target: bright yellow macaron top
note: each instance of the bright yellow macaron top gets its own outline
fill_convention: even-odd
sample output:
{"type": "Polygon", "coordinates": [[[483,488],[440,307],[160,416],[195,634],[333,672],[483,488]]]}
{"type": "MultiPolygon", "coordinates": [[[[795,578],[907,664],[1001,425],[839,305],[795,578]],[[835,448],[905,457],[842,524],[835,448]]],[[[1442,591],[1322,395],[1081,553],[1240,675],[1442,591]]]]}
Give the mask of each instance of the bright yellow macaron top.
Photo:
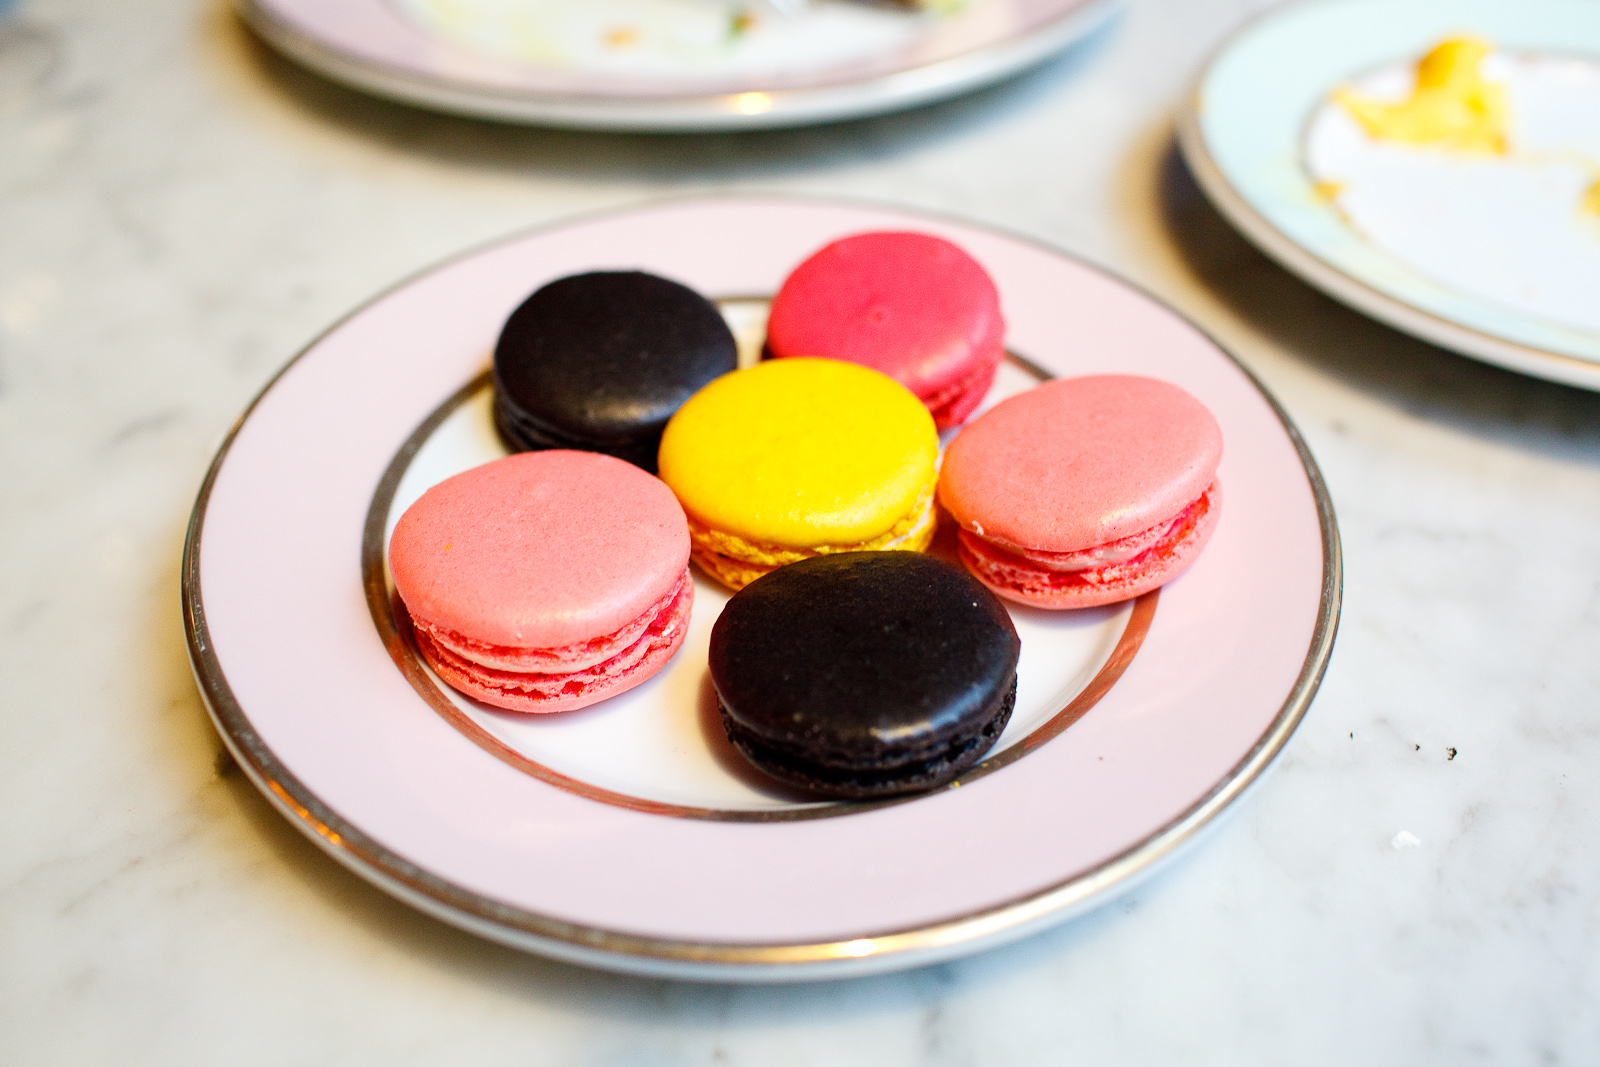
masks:
{"type": "Polygon", "coordinates": [[[802,548],[867,541],[886,532],[911,511],[936,476],[938,441],[931,415],[914,394],[887,376],[859,365],[823,359],[790,358],[768,361],[719,377],[693,396],[670,420],[662,437],[658,472],[691,516],[712,529],[765,543],[802,548]]]}

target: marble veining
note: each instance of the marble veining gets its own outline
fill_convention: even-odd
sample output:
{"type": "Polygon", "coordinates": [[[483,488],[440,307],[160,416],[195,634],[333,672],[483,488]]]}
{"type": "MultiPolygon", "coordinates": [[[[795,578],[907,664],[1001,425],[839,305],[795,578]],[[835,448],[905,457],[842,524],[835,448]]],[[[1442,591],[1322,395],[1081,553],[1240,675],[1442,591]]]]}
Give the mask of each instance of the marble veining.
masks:
{"type": "Polygon", "coordinates": [[[1314,293],[1256,254],[1207,207],[1170,149],[1172,109],[1208,50],[1263,3],[1234,0],[1137,0],[1111,30],[1038,73],[967,99],[895,117],[814,130],[712,138],[607,136],[514,129],[423,114],[348,93],[283,63],[252,40],[220,0],[28,0],[0,6],[0,546],[0,752],[0,1063],[245,1063],[898,1064],[1594,1064],[1600,1055],[1600,397],[1484,367],[1379,327],[1314,293]],[[717,987],[619,978],[531,958],[451,930],[372,890],[302,841],[221,753],[189,676],[178,612],[177,559],[190,504],[219,437],[275,369],[325,326],[380,288],[434,260],[515,228],[666,193],[719,189],[840,194],[955,212],[1082,252],[1168,299],[1237,352],[1289,408],[1322,464],[1342,523],[1347,572],[1343,630],[1322,693],[1281,762],[1229,819],[1153,880],[1098,912],[1010,947],[956,963],[885,977],[797,987],[717,987]]]}

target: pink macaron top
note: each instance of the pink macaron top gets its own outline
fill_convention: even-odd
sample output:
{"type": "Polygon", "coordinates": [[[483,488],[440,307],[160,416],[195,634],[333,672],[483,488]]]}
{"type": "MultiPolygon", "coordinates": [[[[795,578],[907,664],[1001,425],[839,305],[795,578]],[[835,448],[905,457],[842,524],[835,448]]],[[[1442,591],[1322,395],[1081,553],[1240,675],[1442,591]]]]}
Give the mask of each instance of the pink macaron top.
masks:
{"type": "Polygon", "coordinates": [[[1174,517],[1199,498],[1214,479],[1223,448],[1220,429],[1211,413],[1194,397],[1171,383],[1138,376],[1105,375],[1051,380],[1000,403],[963,429],[947,450],[939,482],[939,500],[961,526],[990,541],[1018,548],[1054,552],[1074,552],[1136,535],[1174,517]]]}
{"type": "Polygon", "coordinates": [[[1003,354],[1004,325],[997,290],[983,267],[956,245],[931,235],[911,232],[871,232],[845,237],[817,251],[790,273],[773,302],[766,341],[773,357],[809,356],[837,359],[865,365],[893,377],[925,401],[998,361],[1003,354]]]}
{"type": "Polygon", "coordinates": [[[410,613],[422,623],[484,644],[519,648],[556,648],[614,633],[662,601],[682,580],[690,555],[686,516],[665,483],[628,462],[598,453],[554,450],[515,454],[453,476],[428,490],[403,514],[390,540],[390,566],[400,595],[410,613]]]}

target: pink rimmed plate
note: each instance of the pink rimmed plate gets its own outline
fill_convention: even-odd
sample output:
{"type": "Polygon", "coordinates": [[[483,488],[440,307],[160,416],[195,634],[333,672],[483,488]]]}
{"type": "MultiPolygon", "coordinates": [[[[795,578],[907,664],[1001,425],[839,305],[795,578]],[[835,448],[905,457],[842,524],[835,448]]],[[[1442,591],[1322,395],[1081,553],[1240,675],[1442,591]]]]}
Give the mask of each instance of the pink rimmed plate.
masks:
{"type": "Polygon", "coordinates": [[[281,811],[329,853],[381,888],[445,920],[508,944],[578,962],[638,973],[722,980],[810,979],[886,970],[954,957],[1059,922],[1125,889],[1231,805],[1279,753],[1307,708],[1332,649],[1340,592],[1339,540],[1325,489],[1296,431],[1254,380],[1203,333],[1146,295],[1056,251],[992,230],[898,210],[795,199],[723,198],[674,201],[577,221],[504,240],[424,273],[366,304],[303,351],[258,397],[222,448],[199,495],[186,548],[183,592],[192,663],[218,730],[247,773],[281,811]],[[759,347],[762,301],[803,256],[837,235],[883,228],[914,228],[954,239],[986,265],[1001,289],[1012,355],[989,401],[1047,376],[1122,371],[1170,379],[1206,402],[1224,429],[1225,513],[1203,557],[1174,583],[1127,606],[1081,613],[1014,612],[1024,648],[1016,716],[993,754],[953,787],[905,801],[858,805],[810,803],[751,776],[719,740],[703,645],[724,595],[702,582],[688,640],[668,669],[627,695],[568,716],[524,717],[497,712],[450,693],[417,660],[383,560],[387,531],[408,502],[440,477],[501,454],[487,420],[482,376],[502,319],[528,292],[550,279],[591,268],[643,268],[716,295],[749,349],[759,347]]]}
{"type": "Polygon", "coordinates": [[[1106,24],[1122,0],[938,0],[919,13],[887,5],[833,0],[588,0],[580,5],[561,0],[238,0],[240,14],[263,38],[297,62],[358,89],[423,107],[486,118],[576,128],[627,130],[728,130],[792,126],[868,116],[942,99],[989,84],[1044,61],[1106,24]]]}

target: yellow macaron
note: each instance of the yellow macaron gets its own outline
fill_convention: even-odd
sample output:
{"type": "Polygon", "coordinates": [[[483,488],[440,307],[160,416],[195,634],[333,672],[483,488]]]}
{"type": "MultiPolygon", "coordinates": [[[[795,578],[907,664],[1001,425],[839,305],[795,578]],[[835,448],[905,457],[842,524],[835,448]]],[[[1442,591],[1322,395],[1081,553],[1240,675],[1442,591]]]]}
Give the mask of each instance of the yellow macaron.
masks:
{"type": "Polygon", "coordinates": [[[937,473],[938,441],[931,415],[914,394],[888,376],[860,365],[824,359],[794,358],[764,362],[717,378],[693,396],[667,423],[659,453],[659,472],[688,514],[693,558],[711,575],[735,590],[779,566],[822,554],[875,549],[921,551],[931,539],[935,524],[933,496],[937,473]]]}

